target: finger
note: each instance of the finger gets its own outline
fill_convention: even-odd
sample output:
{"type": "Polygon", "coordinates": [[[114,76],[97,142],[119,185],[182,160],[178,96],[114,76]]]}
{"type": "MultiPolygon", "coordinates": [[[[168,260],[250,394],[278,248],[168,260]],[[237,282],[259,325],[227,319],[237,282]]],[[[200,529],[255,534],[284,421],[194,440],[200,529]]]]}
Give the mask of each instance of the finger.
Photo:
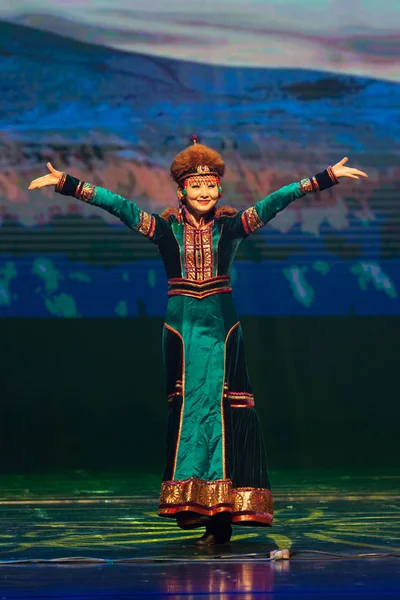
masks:
{"type": "Polygon", "coordinates": [[[358,169],[354,168],[350,168],[346,167],[347,171],[345,171],[349,174],[361,176],[366,177],[368,177],[368,175],[362,171],[358,169]]]}
{"type": "Polygon", "coordinates": [[[338,164],[343,165],[348,162],[349,158],[348,160],[348,157],[344,157],[340,162],[340,163],[338,164]]]}
{"type": "Polygon", "coordinates": [[[34,189],[38,187],[38,183],[40,178],[34,180],[32,180],[31,183],[30,183],[28,188],[29,190],[34,189]]]}
{"type": "Polygon", "coordinates": [[[48,175],[44,176],[43,176],[32,181],[28,189],[34,189],[38,187],[42,187],[46,185],[48,181],[48,175]]]}
{"type": "Polygon", "coordinates": [[[56,171],[50,162],[47,163],[47,167],[53,174],[56,171]]]}
{"type": "Polygon", "coordinates": [[[358,179],[360,178],[356,175],[349,173],[348,172],[345,176],[349,178],[358,179]]]}
{"type": "Polygon", "coordinates": [[[352,172],[360,176],[368,178],[368,175],[364,172],[360,170],[356,169],[353,169],[352,172]]]}

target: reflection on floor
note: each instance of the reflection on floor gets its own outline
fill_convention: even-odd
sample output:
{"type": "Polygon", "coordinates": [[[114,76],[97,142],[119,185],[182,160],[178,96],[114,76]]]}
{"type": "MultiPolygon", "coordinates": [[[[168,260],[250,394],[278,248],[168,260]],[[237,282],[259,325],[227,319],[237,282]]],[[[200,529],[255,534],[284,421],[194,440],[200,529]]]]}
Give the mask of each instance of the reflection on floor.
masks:
{"type": "Polygon", "coordinates": [[[157,517],[158,478],[130,473],[96,473],[76,471],[57,475],[4,476],[0,478],[1,559],[0,572],[0,598],[91,596],[121,597],[218,595],[224,599],[241,592],[249,599],[254,594],[277,594],[281,598],[298,594],[320,597],[336,595],[341,598],[368,595],[400,597],[398,545],[400,513],[400,477],[393,473],[359,473],[303,472],[274,474],[275,522],[272,528],[235,528],[231,544],[201,550],[192,543],[203,532],[179,530],[171,520],[157,517]],[[294,555],[289,561],[269,562],[270,550],[288,548],[294,555]]]}

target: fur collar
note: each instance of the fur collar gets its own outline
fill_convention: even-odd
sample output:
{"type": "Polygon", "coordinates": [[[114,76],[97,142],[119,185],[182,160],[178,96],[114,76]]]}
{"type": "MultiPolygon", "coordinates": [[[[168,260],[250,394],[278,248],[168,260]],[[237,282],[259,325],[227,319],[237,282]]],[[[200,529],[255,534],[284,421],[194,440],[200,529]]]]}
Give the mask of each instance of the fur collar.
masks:
{"type": "MultiPolygon", "coordinates": [[[[224,217],[235,217],[238,213],[238,209],[225,205],[217,207],[214,211],[213,217],[217,219],[224,217]]],[[[170,207],[163,211],[160,216],[165,220],[169,220],[172,215],[179,223],[182,219],[182,214],[179,209],[174,207],[170,207]]]]}

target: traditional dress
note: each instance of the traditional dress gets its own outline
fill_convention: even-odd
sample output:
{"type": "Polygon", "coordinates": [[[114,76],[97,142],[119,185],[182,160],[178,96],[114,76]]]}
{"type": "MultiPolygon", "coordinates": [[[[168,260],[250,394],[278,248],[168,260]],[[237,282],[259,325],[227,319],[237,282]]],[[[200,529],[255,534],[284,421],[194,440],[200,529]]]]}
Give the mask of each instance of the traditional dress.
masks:
{"type": "Polygon", "coordinates": [[[237,211],[228,207],[215,208],[197,227],[186,208],[172,209],[162,215],[145,213],[133,202],[107,190],[78,180],[64,174],[55,190],[102,208],[117,216],[131,229],[143,235],[157,245],[168,277],[168,303],[162,342],[169,412],[166,467],[161,488],[159,515],[177,518],[179,525],[190,515],[193,524],[204,524],[204,517],[212,517],[220,513],[230,513],[232,524],[269,526],[273,522],[273,504],[262,432],[257,414],[245,359],[243,333],[233,302],[230,281],[230,269],[239,246],[243,240],[263,226],[290,203],[308,193],[329,187],[338,182],[330,169],[314,177],[285,186],[244,211],[237,211]]]}

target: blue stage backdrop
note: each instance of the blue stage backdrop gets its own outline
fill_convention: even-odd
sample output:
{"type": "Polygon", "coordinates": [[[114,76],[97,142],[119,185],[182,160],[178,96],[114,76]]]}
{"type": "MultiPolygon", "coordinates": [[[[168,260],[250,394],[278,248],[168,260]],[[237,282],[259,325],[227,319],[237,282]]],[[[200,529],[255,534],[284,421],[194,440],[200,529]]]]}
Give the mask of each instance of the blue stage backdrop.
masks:
{"type": "Polygon", "coordinates": [[[6,317],[126,317],[163,315],[166,303],[166,280],[155,246],[99,209],[56,194],[50,188],[28,192],[29,181],[45,173],[48,160],[60,170],[128,197],[152,213],[176,204],[175,187],[169,176],[169,163],[195,133],[224,156],[228,167],[224,185],[224,203],[246,208],[280,186],[311,175],[348,155],[351,165],[369,172],[369,181],[347,181],[318,197],[297,201],[241,246],[233,273],[234,294],[240,315],[400,315],[400,162],[400,68],[399,5],[383,6],[378,0],[360,0],[354,3],[304,0],[220,0],[216,2],[92,0],[24,2],[16,0],[0,7],[0,315],[6,317]]]}

